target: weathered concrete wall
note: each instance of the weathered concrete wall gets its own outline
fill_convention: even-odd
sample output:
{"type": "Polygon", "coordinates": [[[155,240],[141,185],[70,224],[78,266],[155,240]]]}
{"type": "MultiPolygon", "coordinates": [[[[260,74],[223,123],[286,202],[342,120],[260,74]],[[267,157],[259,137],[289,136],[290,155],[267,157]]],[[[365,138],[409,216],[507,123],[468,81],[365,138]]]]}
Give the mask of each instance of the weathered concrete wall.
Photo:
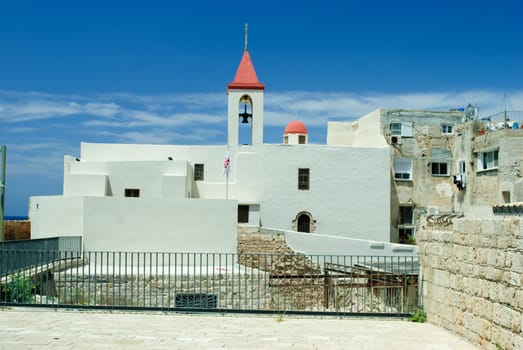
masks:
{"type": "Polygon", "coordinates": [[[4,221],[4,234],[5,240],[13,240],[30,239],[30,221],[24,220],[18,220],[14,221],[4,221]]]}
{"type": "Polygon", "coordinates": [[[516,216],[495,216],[491,215],[487,218],[467,218],[455,219],[452,224],[435,224],[423,218],[417,238],[420,250],[420,263],[422,283],[422,298],[429,321],[459,334],[477,343],[486,349],[523,349],[523,286],[523,218],[516,216]]]}

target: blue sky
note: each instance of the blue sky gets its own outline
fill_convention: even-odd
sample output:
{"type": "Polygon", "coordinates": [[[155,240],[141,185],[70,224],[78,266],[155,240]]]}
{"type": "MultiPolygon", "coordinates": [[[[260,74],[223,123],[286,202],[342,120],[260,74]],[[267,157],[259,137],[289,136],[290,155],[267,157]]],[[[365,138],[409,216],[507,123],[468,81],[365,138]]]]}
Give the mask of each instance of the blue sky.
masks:
{"type": "Polygon", "coordinates": [[[6,215],[27,215],[28,196],[60,194],[62,190],[63,155],[79,155],[79,142],[189,144],[226,144],[226,85],[233,79],[243,51],[245,22],[249,22],[249,50],[259,78],[265,85],[265,143],[279,143],[284,125],[297,116],[309,126],[311,143],[325,143],[327,120],[352,120],[380,107],[443,110],[465,106],[469,101],[479,108],[480,115],[485,116],[507,109],[523,111],[523,25],[521,21],[522,4],[519,0],[479,1],[270,1],[8,1],[0,0],[0,141],[7,146],[6,215]]]}

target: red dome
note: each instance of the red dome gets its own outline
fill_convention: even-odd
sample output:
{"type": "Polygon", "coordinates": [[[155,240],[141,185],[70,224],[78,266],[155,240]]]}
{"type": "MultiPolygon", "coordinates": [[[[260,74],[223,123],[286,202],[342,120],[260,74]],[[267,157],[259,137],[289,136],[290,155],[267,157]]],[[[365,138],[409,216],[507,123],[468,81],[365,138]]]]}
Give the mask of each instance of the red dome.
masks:
{"type": "Polygon", "coordinates": [[[305,124],[300,121],[296,120],[293,120],[285,127],[284,134],[308,134],[307,128],[306,128],[305,124]]]}

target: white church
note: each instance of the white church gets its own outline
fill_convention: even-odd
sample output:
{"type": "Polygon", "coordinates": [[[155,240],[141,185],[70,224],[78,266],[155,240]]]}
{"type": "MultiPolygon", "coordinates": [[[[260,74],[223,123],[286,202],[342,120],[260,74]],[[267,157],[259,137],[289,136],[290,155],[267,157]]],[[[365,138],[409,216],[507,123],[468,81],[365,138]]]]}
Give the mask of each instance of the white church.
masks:
{"type": "Polygon", "coordinates": [[[397,240],[391,224],[391,176],[390,153],[388,146],[370,148],[309,144],[307,127],[299,121],[291,121],[283,131],[282,144],[267,144],[263,143],[265,86],[258,79],[248,51],[246,47],[233,81],[227,85],[228,105],[228,141],[226,145],[209,146],[203,145],[102,144],[82,143],[79,157],[64,156],[63,195],[31,197],[29,212],[32,238],[64,236],[82,236],[85,250],[96,251],[136,251],[236,253],[238,225],[250,225],[282,231],[288,245],[295,250],[307,254],[374,254],[379,255],[416,254],[416,247],[391,244],[397,240]],[[250,141],[239,143],[240,127],[250,128],[250,141]]]}

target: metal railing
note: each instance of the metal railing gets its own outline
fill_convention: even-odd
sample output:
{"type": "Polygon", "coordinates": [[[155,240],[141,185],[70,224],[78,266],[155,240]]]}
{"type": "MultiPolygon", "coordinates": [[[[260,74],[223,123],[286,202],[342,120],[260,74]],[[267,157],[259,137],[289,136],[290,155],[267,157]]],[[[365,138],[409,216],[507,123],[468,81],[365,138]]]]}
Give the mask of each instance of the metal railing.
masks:
{"type": "Polygon", "coordinates": [[[70,237],[58,237],[38,239],[18,240],[6,241],[0,242],[0,277],[12,273],[28,267],[47,263],[61,259],[66,252],[70,255],[74,253],[74,257],[80,257],[82,253],[82,238],[79,236],[72,236],[70,237]]]}
{"type": "MultiPolygon", "coordinates": [[[[126,309],[145,309],[185,311],[288,313],[355,315],[405,316],[413,312],[417,306],[418,273],[419,267],[417,258],[413,257],[269,255],[265,254],[160,253],[102,252],[84,252],[82,256],[73,251],[62,254],[52,261],[5,273],[4,264],[0,265],[0,305],[10,305],[126,309]]],[[[56,257],[52,252],[20,251],[19,256],[47,254],[47,258],[56,257]]],[[[20,259],[10,251],[8,259],[20,259]]],[[[6,251],[0,251],[3,260],[6,251]]]]}

